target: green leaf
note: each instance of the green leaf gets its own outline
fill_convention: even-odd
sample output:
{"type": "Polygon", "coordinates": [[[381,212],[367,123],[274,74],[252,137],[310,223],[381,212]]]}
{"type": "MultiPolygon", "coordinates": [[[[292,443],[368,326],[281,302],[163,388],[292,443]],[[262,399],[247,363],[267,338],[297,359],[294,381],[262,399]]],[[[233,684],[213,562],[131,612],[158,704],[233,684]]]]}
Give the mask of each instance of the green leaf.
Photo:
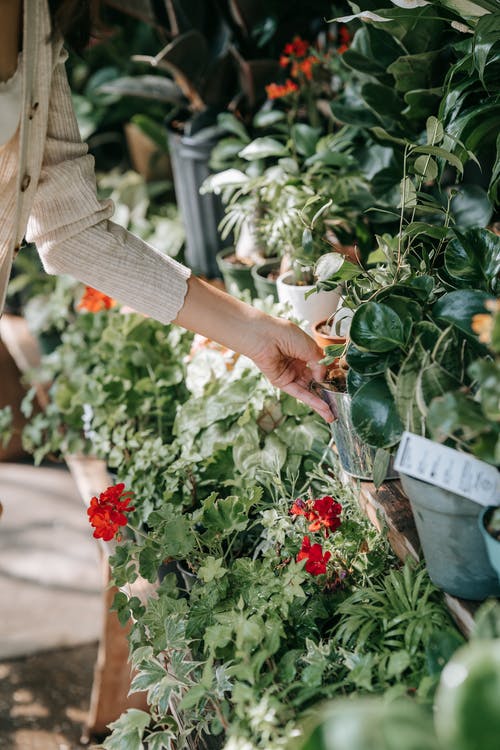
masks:
{"type": "Polygon", "coordinates": [[[442,123],[434,116],[432,116],[427,119],[426,123],[426,127],[427,145],[436,145],[442,142],[444,135],[444,131],[442,123]]]}
{"type": "Polygon", "coordinates": [[[453,229],[454,238],[448,243],[445,253],[445,267],[452,278],[469,288],[479,289],[496,293],[499,287],[500,265],[500,237],[488,230],[477,227],[461,231],[453,229]]]}
{"type": "Polygon", "coordinates": [[[369,376],[379,374],[385,372],[397,356],[397,353],[393,352],[376,353],[359,349],[351,342],[348,348],[346,357],[349,368],[364,376],[369,376]]]}
{"type": "Polygon", "coordinates": [[[499,50],[500,42],[500,15],[498,12],[482,16],[478,22],[475,32],[473,49],[474,61],[475,66],[479,73],[480,78],[484,86],[484,77],[485,69],[490,57],[499,50]]]}
{"type": "Polygon", "coordinates": [[[404,333],[402,321],[396,313],[384,303],[368,302],[357,308],[351,323],[350,336],[352,341],[359,349],[370,352],[387,352],[404,345],[404,333]]]}
{"type": "Polygon", "coordinates": [[[450,10],[461,17],[470,18],[474,19],[482,16],[497,9],[496,0],[479,0],[477,3],[472,0],[438,0],[439,4],[450,10]]]}
{"type": "Polygon", "coordinates": [[[215,558],[210,555],[204,558],[204,563],[198,570],[198,576],[206,583],[207,583],[213,580],[219,579],[225,576],[227,571],[225,567],[223,558],[215,558]]]}
{"type": "Polygon", "coordinates": [[[112,730],[112,735],[104,740],[103,747],[107,750],[144,750],[142,739],[145,729],[149,725],[151,718],[149,714],[143,711],[134,708],[129,709],[116,720],[109,725],[112,730]]]}
{"type": "Polygon", "coordinates": [[[387,72],[394,76],[396,90],[402,92],[407,92],[417,89],[432,88],[432,84],[436,67],[439,61],[439,51],[428,51],[422,53],[411,55],[402,55],[387,68],[387,72]]]}
{"type": "Polygon", "coordinates": [[[475,341],[478,339],[471,328],[471,321],[473,316],[484,312],[486,300],[493,298],[484,292],[480,291],[463,289],[450,292],[441,297],[433,306],[433,316],[436,321],[440,321],[448,323],[454,326],[468,337],[475,341]]]}
{"type": "Polygon", "coordinates": [[[437,112],[442,98],[442,88],[435,87],[431,89],[418,89],[407,91],[404,95],[404,100],[407,105],[401,114],[410,120],[420,120],[426,117],[432,113],[437,112]]]}
{"type": "Polygon", "coordinates": [[[438,168],[437,164],[430,156],[426,156],[422,155],[415,160],[414,167],[416,174],[422,177],[428,181],[432,181],[436,179],[438,175],[438,168]]]}
{"type": "Polygon", "coordinates": [[[291,134],[294,141],[297,152],[303,156],[308,157],[312,156],[315,152],[317,143],[322,131],[318,128],[315,128],[303,123],[295,123],[291,129],[291,134]]]}
{"type": "Polygon", "coordinates": [[[385,480],[390,461],[391,456],[390,452],[382,448],[378,448],[376,451],[373,464],[373,483],[378,490],[385,480]]]}
{"type": "Polygon", "coordinates": [[[361,96],[372,110],[383,117],[399,119],[403,108],[403,102],[399,95],[391,87],[376,83],[368,82],[361,87],[361,96]]]}
{"type": "Polygon", "coordinates": [[[457,156],[443,148],[436,146],[429,146],[422,146],[413,148],[411,153],[416,153],[431,154],[443,159],[448,162],[458,170],[461,175],[463,171],[463,165],[461,160],[457,156]]]}
{"type": "Polygon", "coordinates": [[[428,427],[431,434],[436,441],[443,442],[450,437],[461,435],[466,439],[475,439],[482,431],[487,429],[486,421],[479,404],[463,393],[448,393],[432,402],[428,415],[428,427]]]}
{"type": "Polygon", "coordinates": [[[270,137],[258,137],[253,140],[239,152],[240,157],[250,161],[267,158],[272,156],[277,157],[287,156],[289,153],[287,148],[277,140],[270,137]]]}
{"type": "Polygon", "coordinates": [[[352,397],[351,410],[351,415],[354,427],[359,436],[371,446],[382,448],[389,448],[398,442],[404,430],[391,393],[383,377],[377,376],[360,388],[352,397]]]}
{"type": "Polygon", "coordinates": [[[331,102],[330,107],[333,115],[335,119],[342,123],[366,128],[370,128],[379,124],[380,120],[365,104],[361,102],[354,104],[339,102],[331,102]]]}
{"type": "Polygon", "coordinates": [[[417,205],[417,197],[416,190],[415,186],[412,181],[409,177],[406,177],[401,180],[400,187],[400,201],[397,208],[404,208],[406,209],[414,207],[417,205]]]}
{"type": "Polygon", "coordinates": [[[452,198],[450,206],[453,217],[457,226],[461,228],[474,227],[484,227],[488,225],[491,219],[493,212],[493,207],[484,189],[477,185],[462,184],[456,188],[457,194],[452,198]]]}
{"type": "Polygon", "coordinates": [[[249,143],[251,139],[245,127],[241,121],[232,114],[227,112],[219,113],[217,120],[218,124],[227,131],[233,134],[239,138],[240,142],[249,143]]]}

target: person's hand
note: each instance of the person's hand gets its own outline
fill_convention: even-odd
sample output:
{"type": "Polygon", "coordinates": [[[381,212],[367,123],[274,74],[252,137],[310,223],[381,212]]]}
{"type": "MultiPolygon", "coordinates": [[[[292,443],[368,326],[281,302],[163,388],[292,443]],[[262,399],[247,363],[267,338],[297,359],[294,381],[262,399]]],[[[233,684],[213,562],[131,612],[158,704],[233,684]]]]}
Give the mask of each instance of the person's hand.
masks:
{"type": "Polygon", "coordinates": [[[272,384],[308,405],[328,422],[333,422],[333,416],[328,406],[310,388],[312,382],[324,379],[326,368],[318,362],[324,355],[313,339],[297,326],[289,321],[267,316],[260,322],[260,330],[255,331],[258,344],[247,354],[255,363],[272,384]]]}
{"type": "Polygon", "coordinates": [[[321,381],[324,377],[327,369],[318,363],[324,354],[311,337],[290,321],[268,315],[191,275],[188,282],[188,289],[184,303],[174,322],[252,359],[273,384],[311,407],[328,422],[333,422],[333,417],[329,408],[310,388],[313,381],[321,381]]]}

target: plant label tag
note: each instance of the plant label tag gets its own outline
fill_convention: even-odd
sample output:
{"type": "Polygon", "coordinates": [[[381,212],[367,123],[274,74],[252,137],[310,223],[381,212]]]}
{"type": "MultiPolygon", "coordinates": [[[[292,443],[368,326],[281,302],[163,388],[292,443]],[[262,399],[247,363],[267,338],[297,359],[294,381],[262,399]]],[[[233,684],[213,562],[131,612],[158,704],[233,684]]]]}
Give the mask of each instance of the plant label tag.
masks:
{"type": "Polygon", "coordinates": [[[409,432],[404,432],[395,459],[394,466],[396,470],[469,499],[481,505],[487,506],[500,504],[500,474],[495,467],[476,458],[409,432]]]}

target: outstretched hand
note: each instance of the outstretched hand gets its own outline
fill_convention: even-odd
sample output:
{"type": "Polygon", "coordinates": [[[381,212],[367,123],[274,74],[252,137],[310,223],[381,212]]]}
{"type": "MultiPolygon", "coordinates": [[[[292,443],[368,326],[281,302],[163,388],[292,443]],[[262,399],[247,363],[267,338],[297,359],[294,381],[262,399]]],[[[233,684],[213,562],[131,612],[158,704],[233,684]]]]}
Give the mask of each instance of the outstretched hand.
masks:
{"type": "Polygon", "coordinates": [[[333,417],[329,408],[310,388],[313,381],[324,380],[326,369],[324,365],[319,364],[319,360],[323,358],[323,353],[310,336],[297,326],[289,321],[277,318],[268,318],[262,325],[263,329],[260,333],[260,345],[249,355],[255,363],[272,384],[308,405],[328,422],[333,422],[333,417]]]}
{"type": "Polygon", "coordinates": [[[312,338],[291,321],[266,314],[191,275],[188,282],[188,289],[184,303],[175,320],[177,324],[198,333],[250,358],[274,385],[308,405],[328,422],[333,422],[333,417],[329,408],[311,389],[312,382],[324,380],[326,368],[318,363],[324,354],[312,338]]]}

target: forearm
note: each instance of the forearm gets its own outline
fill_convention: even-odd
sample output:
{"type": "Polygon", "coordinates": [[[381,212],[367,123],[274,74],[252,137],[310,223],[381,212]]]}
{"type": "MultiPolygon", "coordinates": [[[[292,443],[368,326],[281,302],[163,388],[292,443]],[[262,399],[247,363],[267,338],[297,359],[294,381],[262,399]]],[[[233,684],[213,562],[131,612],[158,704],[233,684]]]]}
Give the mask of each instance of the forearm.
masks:
{"type": "Polygon", "coordinates": [[[0,81],[7,81],[15,73],[17,66],[18,53],[20,48],[21,16],[22,5],[20,0],[0,0],[0,81]]]}
{"type": "Polygon", "coordinates": [[[173,322],[187,329],[198,333],[218,342],[232,350],[248,356],[253,356],[258,347],[257,330],[261,328],[267,317],[264,313],[207,283],[192,275],[188,281],[188,289],[183,306],[173,322]]]}

